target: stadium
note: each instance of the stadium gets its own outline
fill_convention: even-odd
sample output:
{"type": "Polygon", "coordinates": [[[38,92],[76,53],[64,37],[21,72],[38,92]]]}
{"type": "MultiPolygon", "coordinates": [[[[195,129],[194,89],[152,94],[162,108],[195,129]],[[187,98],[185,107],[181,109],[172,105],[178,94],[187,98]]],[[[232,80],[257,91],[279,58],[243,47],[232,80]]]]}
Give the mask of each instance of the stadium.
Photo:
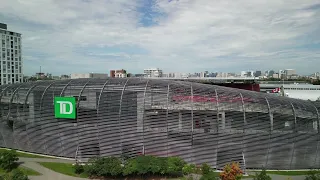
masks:
{"type": "Polygon", "coordinates": [[[0,146],[30,152],[70,158],[85,161],[89,158],[97,156],[126,156],[130,157],[139,155],[178,156],[190,163],[200,164],[207,163],[215,168],[220,169],[227,163],[234,161],[239,162],[243,168],[294,169],[320,168],[319,123],[319,113],[320,107],[313,102],[274,96],[269,94],[212,85],[201,84],[193,82],[137,78],[112,78],[108,79],[83,79],[48,81],[42,81],[0,86],[1,91],[0,100],[1,115],[0,124],[0,146]]]}

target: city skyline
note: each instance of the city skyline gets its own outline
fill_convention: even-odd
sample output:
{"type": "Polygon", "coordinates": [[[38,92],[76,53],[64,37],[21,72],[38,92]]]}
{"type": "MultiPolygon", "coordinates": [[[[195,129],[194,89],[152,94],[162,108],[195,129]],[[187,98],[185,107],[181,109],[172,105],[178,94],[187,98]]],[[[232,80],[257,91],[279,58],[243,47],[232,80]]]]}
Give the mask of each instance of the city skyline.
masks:
{"type": "Polygon", "coordinates": [[[88,1],[44,1],[40,2],[31,0],[25,2],[12,0],[4,0],[0,9],[0,18],[2,23],[8,24],[8,29],[23,34],[22,47],[22,55],[24,62],[24,71],[25,75],[31,75],[38,71],[41,65],[44,72],[49,72],[53,74],[66,74],[88,72],[104,72],[108,73],[110,69],[124,68],[133,73],[142,73],[144,68],[157,67],[167,72],[201,72],[207,70],[213,72],[238,72],[249,69],[256,70],[274,70],[291,68],[297,70],[298,74],[308,75],[319,71],[320,60],[320,38],[318,34],[320,27],[320,23],[318,18],[320,11],[320,5],[316,0],[302,1],[287,1],[283,2],[273,1],[264,2],[248,1],[235,2],[201,1],[134,1],[124,0],[108,3],[101,1],[92,2],[88,1]]]}

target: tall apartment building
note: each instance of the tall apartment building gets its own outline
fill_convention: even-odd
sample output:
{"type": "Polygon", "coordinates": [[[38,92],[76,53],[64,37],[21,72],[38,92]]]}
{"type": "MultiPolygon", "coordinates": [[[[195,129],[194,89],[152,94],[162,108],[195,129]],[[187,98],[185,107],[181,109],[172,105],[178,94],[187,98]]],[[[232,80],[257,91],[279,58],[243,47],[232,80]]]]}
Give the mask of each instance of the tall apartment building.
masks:
{"type": "Polygon", "coordinates": [[[10,84],[23,82],[23,66],[21,54],[21,34],[7,30],[7,26],[8,25],[0,23],[0,37],[1,49],[0,58],[1,62],[0,69],[1,78],[0,83],[3,84],[10,84]]]}
{"type": "Polygon", "coordinates": [[[144,69],[145,78],[146,77],[162,77],[163,71],[158,68],[150,68],[148,69],[144,69]]]}

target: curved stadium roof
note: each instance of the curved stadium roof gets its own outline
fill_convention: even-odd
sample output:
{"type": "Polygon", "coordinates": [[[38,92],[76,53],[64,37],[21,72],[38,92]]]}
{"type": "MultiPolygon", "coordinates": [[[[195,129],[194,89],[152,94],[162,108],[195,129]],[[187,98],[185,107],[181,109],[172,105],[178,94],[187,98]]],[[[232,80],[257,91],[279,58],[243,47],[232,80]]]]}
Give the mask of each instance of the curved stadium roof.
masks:
{"type": "Polygon", "coordinates": [[[217,168],[221,168],[226,163],[232,161],[239,161],[244,167],[255,168],[267,167],[281,169],[315,168],[320,166],[318,145],[319,137],[319,107],[313,102],[273,96],[268,94],[211,85],[167,80],[128,78],[128,79],[109,78],[111,79],[84,79],[49,81],[42,81],[0,86],[1,93],[0,146],[44,154],[85,159],[95,156],[130,155],[149,154],[161,156],[179,156],[190,162],[199,164],[205,162],[217,168]],[[54,111],[54,97],[72,96],[77,98],[77,119],[63,119],[55,118],[54,111]]]}

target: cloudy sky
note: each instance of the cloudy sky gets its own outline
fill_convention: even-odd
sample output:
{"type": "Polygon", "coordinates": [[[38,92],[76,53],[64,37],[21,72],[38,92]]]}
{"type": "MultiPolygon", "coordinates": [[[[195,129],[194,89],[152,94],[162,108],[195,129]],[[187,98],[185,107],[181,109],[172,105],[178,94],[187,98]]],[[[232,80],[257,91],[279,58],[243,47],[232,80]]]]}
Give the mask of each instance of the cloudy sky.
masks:
{"type": "Polygon", "coordinates": [[[300,74],[309,74],[320,70],[320,0],[172,0],[0,0],[0,22],[8,24],[8,29],[19,32],[23,34],[23,46],[24,72],[28,75],[34,74],[42,66],[43,71],[55,74],[65,74],[88,72],[107,72],[111,69],[123,68],[134,73],[142,73],[144,68],[155,67],[161,68],[166,72],[197,72],[206,70],[214,72],[239,72],[243,70],[259,70],[293,68],[300,74]]]}

